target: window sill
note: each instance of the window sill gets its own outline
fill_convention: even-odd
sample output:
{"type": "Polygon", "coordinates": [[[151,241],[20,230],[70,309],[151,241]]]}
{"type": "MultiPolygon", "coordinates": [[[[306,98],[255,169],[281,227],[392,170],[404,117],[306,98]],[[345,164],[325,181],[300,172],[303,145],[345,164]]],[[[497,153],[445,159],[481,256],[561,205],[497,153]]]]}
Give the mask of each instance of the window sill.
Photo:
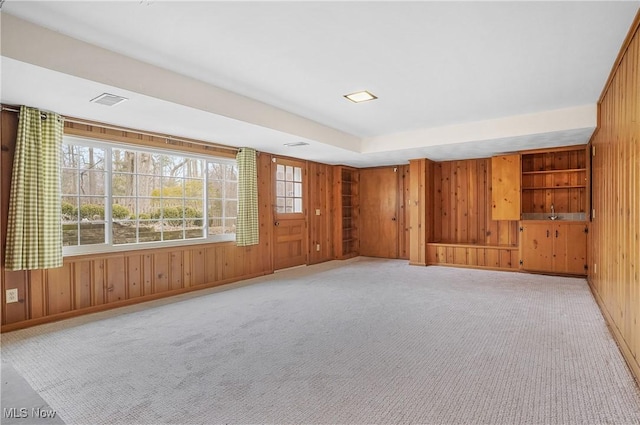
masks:
{"type": "Polygon", "coordinates": [[[191,239],[167,242],[162,241],[158,242],[149,242],[142,244],[133,244],[111,245],[102,244],[98,245],[91,245],[67,247],[63,247],[63,257],[67,258],[91,255],[102,254],[106,256],[110,254],[117,254],[125,252],[138,251],[147,251],[163,249],[170,249],[178,247],[213,244],[218,243],[227,243],[231,242],[235,243],[236,238],[236,234],[226,234],[210,238],[205,238],[191,239]]]}

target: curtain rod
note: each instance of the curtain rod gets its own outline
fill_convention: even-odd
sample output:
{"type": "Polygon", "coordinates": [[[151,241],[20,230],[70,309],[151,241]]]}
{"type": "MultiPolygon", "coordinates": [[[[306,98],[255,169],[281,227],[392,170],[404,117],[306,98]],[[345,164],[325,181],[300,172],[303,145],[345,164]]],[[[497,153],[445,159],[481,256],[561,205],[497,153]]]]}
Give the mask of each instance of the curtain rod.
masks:
{"type": "MultiPolygon", "coordinates": [[[[179,138],[169,135],[165,135],[157,133],[153,133],[130,129],[123,127],[93,122],[89,121],[70,117],[62,116],[66,122],[67,122],[92,126],[113,130],[121,131],[165,139],[165,143],[169,143],[169,141],[173,141],[187,143],[201,146],[233,151],[238,152],[241,148],[230,147],[222,145],[179,138]]],[[[18,113],[20,112],[20,108],[6,106],[2,105],[2,111],[18,113]]]]}

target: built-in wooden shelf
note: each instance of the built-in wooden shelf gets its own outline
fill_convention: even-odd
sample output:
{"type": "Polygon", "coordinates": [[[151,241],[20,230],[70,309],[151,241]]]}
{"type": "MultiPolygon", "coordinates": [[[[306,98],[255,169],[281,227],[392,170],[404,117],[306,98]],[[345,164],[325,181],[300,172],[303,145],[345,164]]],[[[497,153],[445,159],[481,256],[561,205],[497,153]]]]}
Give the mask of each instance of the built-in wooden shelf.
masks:
{"type": "Polygon", "coordinates": [[[342,218],[336,224],[334,232],[334,248],[335,258],[340,259],[344,259],[359,255],[359,239],[357,229],[357,225],[359,218],[359,174],[357,169],[349,167],[339,166],[334,167],[334,180],[336,183],[334,191],[334,199],[336,203],[336,208],[342,218]]]}
{"type": "Polygon", "coordinates": [[[577,213],[586,213],[589,209],[589,168],[587,150],[586,146],[573,146],[570,147],[540,151],[522,152],[521,157],[521,211],[522,215],[534,213],[550,213],[552,209],[558,213],[572,214],[577,213]]]}
{"type": "Polygon", "coordinates": [[[527,171],[523,171],[522,173],[523,175],[540,174],[564,173],[573,172],[579,172],[586,171],[586,168],[578,168],[576,169],[565,169],[549,170],[527,171]]]}
{"type": "Polygon", "coordinates": [[[544,189],[542,190],[553,189],[569,189],[584,188],[587,186],[585,185],[562,185],[560,186],[545,186],[527,187],[523,187],[522,190],[539,190],[544,189]]]}

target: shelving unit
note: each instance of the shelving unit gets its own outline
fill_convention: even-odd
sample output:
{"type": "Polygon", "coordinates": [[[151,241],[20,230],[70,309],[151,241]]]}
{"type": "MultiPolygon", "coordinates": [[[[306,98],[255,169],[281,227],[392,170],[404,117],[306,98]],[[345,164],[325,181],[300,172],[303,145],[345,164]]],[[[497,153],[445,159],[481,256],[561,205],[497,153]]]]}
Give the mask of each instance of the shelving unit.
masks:
{"type": "Polygon", "coordinates": [[[589,166],[586,146],[576,146],[566,148],[522,153],[522,181],[521,185],[522,217],[520,224],[520,263],[522,269],[528,271],[560,274],[585,275],[587,271],[586,264],[589,199],[589,166]],[[562,215],[559,221],[548,220],[552,204],[555,213],[562,215]]]}
{"type": "Polygon", "coordinates": [[[348,167],[336,166],[334,169],[334,179],[335,183],[334,194],[334,198],[336,201],[336,212],[340,218],[336,224],[334,238],[334,251],[336,259],[346,259],[359,255],[359,199],[358,182],[359,174],[357,169],[348,167]]]}
{"type": "Polygon", "coordinates": [[[521,182],[522,196],[522,214],[543,213],[550,213],[552,203],[556,213],[581,213],[586,214],[588,201],[588,177],[586,147],[581,146],[544,152],[522,153],[522,178],[521,182]]]}

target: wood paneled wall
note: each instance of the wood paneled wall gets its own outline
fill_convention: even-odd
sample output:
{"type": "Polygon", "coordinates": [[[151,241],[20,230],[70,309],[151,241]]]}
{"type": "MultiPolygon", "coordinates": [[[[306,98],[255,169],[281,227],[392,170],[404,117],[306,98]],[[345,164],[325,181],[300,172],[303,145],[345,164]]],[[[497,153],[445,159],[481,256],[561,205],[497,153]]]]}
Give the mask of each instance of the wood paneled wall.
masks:
{"type": "MultiPolygon", "coordinates": [[[[271,241],[272,237],[273,209],[271,169],[271,155],[261,153],[258,158],[260,245],[239,248],[232,242],[205,244],[114,253],[67,257],[62,268],[46,270],[9,272],[4,269],[4,257],[10,181],[17,127],[17,113],[2,112],[0,171],[2,178],[0,186],[0,233],[2,244],[0,264],[0,281],[2,285],[2,330],[4,331],[163,297],[249,278],[273,272],[271,241]],[[20,303],[5,304],[5,289],[18,288],[20,303]]],[[[309,240],[321,244],[321,251],[312,250],[308,262],[313,263],[332,259],[331,220],[331,166],[309,162],[310,188],[309,205],[314,213],[310,217],[309,240]],[[315,209],[320,209],[321,215],[315,216],[315,209]]],[[[66,123],[64,133],[151,147],[168,147],[165,139],[95,126],[66,123]]],[[[235,155],[232,151],[202,146],[186,142],[171,142],[171,147],[181,150],[229,157],[235,155]]]]}
{"type": "Polygon", "coordinates": [[[409,169],[409,188],[406,200],[408,213],[409,233],[409,263],[412,265],[427,265],[427,242],[434,240],[434,218],[433,214],[434,210],[434,188],[433,177],[436,164],[427,159],[417,159],[415,160],[410,160],[409,169]]]}
{"type": "Polygon", "coordinates": [[[435,163],[433,180],[434,184],[433,196],[434,208],[434,218],[433,239],[429,242],[439,242],[453,244],[473,244],[514,247],[518,245],[518,221],[495,221],[491,219],[491,158],[482,159],[460,160],[435,163]]]}
{"type": "Polygon", "coordinates": [[[636,377],[640,382],[640,68],[640,15],[639,11],[599,102],[598,127],[591,143],[596,153],[592,157],[592,206],[595,212],[591,226],[589,281],[596,298],[617,340],[622,352],[636,377]]]}
{"type": "Polygon", "coordinates": [[[309,221],[309,264],[315,264],[333,259],[332,226],[334,213],[332,207],[333,167],[329,165],[309,162],[307,172],[309,183],[307,186],[309,191],[309,209],[308,213],[309,221]],[[320,250],[317,249],[319,244],[320,250]]]}
{"type": "Polygon", "coordinates": [[[433,265],[444,265],[501,270],[516,270],[520,267],[518,260],[519,256],[518,247],[495,247],[480,245],[446,244],[442,243],[429,243],[427,249],[427,263],[433,265]]]}
{"type": "Polygon", "coordinates": [[[410,242],[409,229],[409,216],[408,203],[410,192],[410,165],[403,165],[398,167],[399,178],[398,195],[398,203],[399,207],[398,216],[398,225],[399,249],[398,258],[403,259],[409,259],[410,242]]]}

